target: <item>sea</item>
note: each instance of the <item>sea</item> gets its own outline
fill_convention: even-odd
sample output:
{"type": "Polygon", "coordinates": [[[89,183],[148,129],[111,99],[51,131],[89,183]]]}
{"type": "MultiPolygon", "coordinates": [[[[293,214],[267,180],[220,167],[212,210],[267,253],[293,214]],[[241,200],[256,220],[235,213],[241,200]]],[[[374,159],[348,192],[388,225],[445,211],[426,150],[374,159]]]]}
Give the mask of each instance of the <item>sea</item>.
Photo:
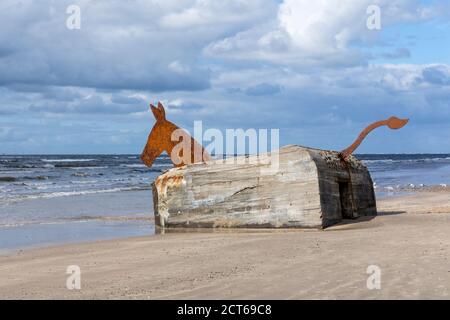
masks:
{"type": "MultiPolygon", "coordinates": [[[[160,156],[150,169],[135,155],[0,155],[0,253],[24,248],[126,237],[152,235],[155,231],[153,220],[153,209],[151,183],[162,172],[172,167],[169,157],[165,155],[160,156]]],[[[365,163],[372,175],[377,198],[393,196],[409,192],[413,189],[425,188],[435,186],[445,187],[450,184],[450,154],[364,154],[356,156],[365,163]]]]}

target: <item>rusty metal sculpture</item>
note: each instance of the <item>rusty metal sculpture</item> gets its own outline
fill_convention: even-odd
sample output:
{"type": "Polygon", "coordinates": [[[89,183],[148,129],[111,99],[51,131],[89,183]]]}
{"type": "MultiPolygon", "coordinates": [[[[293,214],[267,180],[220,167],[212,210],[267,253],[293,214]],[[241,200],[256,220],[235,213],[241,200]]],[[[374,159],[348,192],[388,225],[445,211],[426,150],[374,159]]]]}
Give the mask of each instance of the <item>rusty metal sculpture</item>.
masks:
{"type": "MultiPolygon", "coordinates": [[[[155,117],[156,122],[149,135],[147,143],[141,155],[141,159],[148,167],[152,166],[154,160],[164,151],[169,155],[175,167],[180,167],[184,165],[189,164],[208,161],[212,159],[206,150],[194,139],[186,132],[165,118],[165,109],[159,101],[157,106],[150,104],[150,108],[155,117]],[[179,145],[183,146],[178,150],[173,150],[179,145]]],[[[360,134],[353,144],[339,153],[340,158],[345,161],[359,146],[369,133],[375,129],[382,126],[387,126],[391,129],[399,129],[403,127],[408,123],[409,119],[400,119],[396,117],[391,117],[388,119],[375,122],[366,127],[360,134]]]]}
{"type": "MultiPolygon", "coordinates": [[[[341,152],[321,150],[297,146],[288,146],[280,149],[277,170],[270,170],[262,176],[262,169],[272,162],[274,156],[271,152],[252,157],[257,160],[260,156],[262,160],[250,165],[238,161],[227,163],[218,160],[214,165],[190,166],[167,171],[156,178],[153,187],[153,199],[156,229],[168,227],[268,227],[272,228],[311,227],[325,228],[345,218],[354,218],[377,215],[376,201],[373,183],[368,170],[358,159],[350,156],[373,129],[386,125],[392,129],[399,129],[409,121],[392,117],[387,120],[375,122],[362,131],[357,140],[348,148],[341,152]]],[[[151,166],[155,158],[163,151],[167,152],[176,166],[207,160],[211,158],[194,139],[186,134],[183,139],[193,148],[183,154],[188,156],[187,160],[176,152],[179,143],[171,137],[180,128],[166,120],[163,106],[159,102],[157,107],[150,105],[156,121],[141,157],[146,165],[151,166]],[[195,149],[200,150],[202,154],[196,154],[195,149]]],[[[247,155],[235,159],[248,159],[247,155]]]]}
{"type": "Polygon", "coordinates": [[[169,155],[175,167],[180,167],[187,164],[209,161],[211,157],[205,149],[185,131],[166,119],[165,110],[162,104],[158,101],[158,106],[156,107],[150,103],[150,108],[156,120],[156,122],[150,133],[145,147],[141,155],[141,159],[148,168],[152,166],[154,160],[164,151],[169,155]],[[178,146],[182,147],[174,150],[178,146]]]}
{"type": "Polygon", "coordinates": [[[391,129],[399,129],[403,127],[408,123],[409,119],[400,119],[396,117],[391,117],[388,119],[375,122],[365,128],[360,134],[353,144],[344,150],[340,152],[340,156],[345,160],[356,150],[368,134],[375,129],[381,126],[387,126],[391,129]]]}

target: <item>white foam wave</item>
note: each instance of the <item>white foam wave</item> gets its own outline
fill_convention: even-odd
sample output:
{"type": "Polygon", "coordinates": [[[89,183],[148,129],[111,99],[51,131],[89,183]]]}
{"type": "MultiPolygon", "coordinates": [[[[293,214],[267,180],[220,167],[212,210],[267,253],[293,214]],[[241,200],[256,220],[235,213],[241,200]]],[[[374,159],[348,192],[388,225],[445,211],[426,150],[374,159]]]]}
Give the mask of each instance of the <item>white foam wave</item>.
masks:
{"type": "Polygon", "coordinates": [[[108,193],[128,191],[146,190],[146,188],[140,187],[124,187],[122,188],[116,188],[97,190],[70,191],[62,192],[46,193],[33,195],[29,195],[21,196],[20,200],[43,199],[47,199],[60,197],[71,196],[83,195],[94,194],[108,193]]]}
{"type": "Polygon", "coordinates": [[[46,162],[51,162],[49,163],[56,162],[86,162],[95,161],[95,159],[73,159],[67,158],[69,159],[41,159],[41,161],[46,162]]]}
{"type": "Polygon", "coordinates": [[[84,223],[89,221],[85,219],[81,219],[79,220],[74,220],[66,221],[68,220],[58,221],[36,221],[16,222],[12,222],[0,223],[0,227],[6,227],[4,228],[13,227],[19,227],[33,225],[58,225],[70,223],[84,223]]]}
{"type": "Polygon", "coordinates": [[[75,184],[94,184],[100,182],[97,180],[83,180],[81,181],[70,181],[70,183],[75,184]]]}
{"type": "Polygon", "coordinates": [[[428,158],[408,159],[382,159],[362,160],[362,161],[367,164],[374,164],[381,163],[379,164],[386,163],[411,163],[432,162],[448,162],[450,159],[450,157],[439,157],[435,158],[428,158]]]}
{"type": "Polygon", "coordinates": [[[385,159],[383,160],[362,160],[363,163],[391,163],[395,161],[391,159],[385,159]]]}
{"type": "Polygon", "coordinates": [[[147,167],[143,164],[122,164],[119,166],[123,167],[132,168],[143,168],[147,167]]]}
{"type": "Polygon", "coordinates": [[[82,167],[66,167],[67,169],[76,170],[90,170],[101,169],[105,169],[109,167],[107,166],[84,166],[82,167]]]}

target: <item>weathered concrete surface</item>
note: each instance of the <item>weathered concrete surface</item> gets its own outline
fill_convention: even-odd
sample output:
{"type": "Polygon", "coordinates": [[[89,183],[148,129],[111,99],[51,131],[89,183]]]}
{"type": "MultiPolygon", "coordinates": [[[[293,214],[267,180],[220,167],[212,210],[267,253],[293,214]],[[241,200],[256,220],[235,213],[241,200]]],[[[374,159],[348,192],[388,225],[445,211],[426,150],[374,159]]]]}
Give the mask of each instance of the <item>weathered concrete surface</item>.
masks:
{"type": "Polygon", "coordinates": [[[376,207],[372,181],[366,167],[352,156],[345,163],[340,159],[337,152],[320,150],[291,145],[282,148],[277,152],[248,157],[240,157],[186,166],[169,170],[158,177],[153,184],[155,222],[158,227],[267,227],[271,228],[294,227],[323,228],[342,220],[342,217],[357,217],[361,215],[376,215],[376,207]]]}

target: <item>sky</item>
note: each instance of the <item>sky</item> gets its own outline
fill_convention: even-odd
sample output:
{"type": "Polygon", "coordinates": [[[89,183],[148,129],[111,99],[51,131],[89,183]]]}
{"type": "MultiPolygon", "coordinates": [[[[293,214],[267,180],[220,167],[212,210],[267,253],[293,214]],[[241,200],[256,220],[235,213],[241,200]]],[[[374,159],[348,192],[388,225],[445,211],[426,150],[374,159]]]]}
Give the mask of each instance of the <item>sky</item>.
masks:
{"type": "Polygon", "coordinates": [[[199,0],[34,0],[1,0],[0,8],[0,154],[45,154],[140,153],[155,122],[148,105],[160,101],[166,106],[167,119],[191,131],[195,121],[202,121],[204,129],[280,129],[280,145],[295,144],[325,149],[340,150],[350,145],[364,127],[374,121],[394,116],[411,119],[407,126],[397,131],[381,128],[373,132],[358,149],[358,153],[450,153],[450,1],[388,0],[231,0],[227,1],[199,0]],[[377,5],[380,9],[380,29],[369,29],[367,7],[377,5]],[[80,8],[80,28],[67,28],[67,20],[73,16],[66,9],[73,4],[80,8]]]}

